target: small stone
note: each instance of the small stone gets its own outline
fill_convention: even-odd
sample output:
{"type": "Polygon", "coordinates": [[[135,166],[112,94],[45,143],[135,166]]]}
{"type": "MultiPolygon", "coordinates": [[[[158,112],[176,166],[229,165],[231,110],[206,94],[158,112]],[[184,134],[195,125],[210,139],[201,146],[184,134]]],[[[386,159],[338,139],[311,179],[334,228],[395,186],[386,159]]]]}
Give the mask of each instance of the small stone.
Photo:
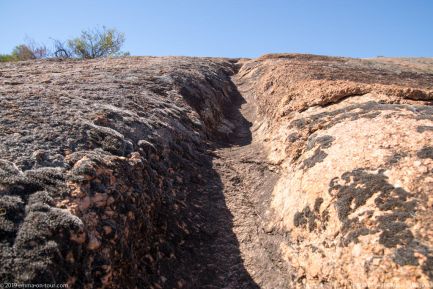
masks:
{"type": "Polygon", "coordinates": [[[92,204],[93,202],[96,207],[102,207],[106,205],[107,203],[107,194],[103,193],[95,193],[94,197],[92,197],[92,204]]]}
{"type": "Polygon", "coordinates": [[[95,236],[91,236],[88,244],[87,247],[90,250],[94,250],[98,249],[101,245],[101,243],[95,236]]]}
{"type": "Polygon", "coordinates": [[[72,263],[76,262],[75,261],[73,253],[70,251],[66,256],[66,258],[65,258],[67,262],[72,263]]]}
{"type": "Polygon", "coordinates": [[[83,244],[85,242],[86,238],[86,234],[84,232],[80,232],[76,234],[72,233],[71,232],[70,240],[75,242],[79,244],[83,244]]]}
{"type": "Polygon", "coordinates": [[[274,228],[274,225],[271,223],[268,224],[263,227],[265,233],[269,234],[273,232],[274,228]]]}
{"type": "Polygon", "coordinates": [[[107,205],[110,205],[114,203],[115,201],[115,199],[114,198],[110,196],[107,200],[107,205]]]}
{"type": "Polygon", "coordinates": [[[42,149],[41,149],[34,151],[32,154],[32,158],[39,162],[43,161],[48,159],[48,152],[42,149]]]}
{"type": "Polygon", "coordinates": [[[109,234],[114,230],[109,226],[103,226],[104,232],[104,233],[108,235],[109,234]]]}

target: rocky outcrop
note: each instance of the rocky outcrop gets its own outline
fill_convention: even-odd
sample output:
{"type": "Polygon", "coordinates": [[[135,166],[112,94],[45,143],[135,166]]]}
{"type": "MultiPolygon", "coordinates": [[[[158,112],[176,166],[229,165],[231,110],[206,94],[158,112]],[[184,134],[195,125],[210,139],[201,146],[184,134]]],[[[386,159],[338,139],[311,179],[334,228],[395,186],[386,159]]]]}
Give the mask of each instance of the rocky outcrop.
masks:
{"type": "Polygon", "coordinates": [[[280,177],[273,190],[271,205],[272,213],[264,224],[271,231],[289,235],[280,245],[279,251],[283,259],[289,264],[294,283],[297,287],[320,288],[373,288],[384,286],[395,288],[427,288],[433,280],[433,251],[431,213],[433,203],[432,154],[433,137],[432,74],[419,72],[415,64],[410,67],[373,60],[361,60],[304,55],[269,55],[246,63],[237,76],[240,90],[248,101],[257,103],[257,119],[254,125],[253,137],[264,142],[270,162],[281,167],[280,177]]]}
{"type": "Polygon", "coordinates": [[[67,283],[72,288],[375,288],[428,288],[433,281],[432,207],[433,203],[433,79],[431,59],[355,59],[293,54],[265,55],[254,60],[180,57],[133,57],[80,61],[42,60],[0,64],[0,283],[35,284],[67,283]]]}

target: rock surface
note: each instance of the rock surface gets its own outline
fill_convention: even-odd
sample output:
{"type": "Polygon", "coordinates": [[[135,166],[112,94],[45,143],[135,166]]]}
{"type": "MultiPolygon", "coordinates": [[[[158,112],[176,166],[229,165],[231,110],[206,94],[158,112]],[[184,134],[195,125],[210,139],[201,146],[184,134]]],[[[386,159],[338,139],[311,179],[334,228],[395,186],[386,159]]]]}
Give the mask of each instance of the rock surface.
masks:
{"type": "MultiPolygon", "coordinates": [[[[236,88],[229,78],[237,69],[233,61],[220,59],[174,58],[130,58],[87,61],[41,61],[4,64],[0,67],[0,186],[2,214],[0,218],[1,245],[0,278],[2,282],[31,283],[68,283],[71,288],[148,288],[199,287],[214,282],[218,266],[204,268],[197,259],[209,261],[207,248],[200,253],[202,244],[214,238],[215,228],[209,225],[209,220],[223,214],[227,220],[224,228],[226,238],[235,243],[228,212],[222,203],[220,210],[213,215],[209,208],[215,202],[223,199],[218,178],[213,172],[207,142],[216,136],[224,137],[231,132],[231,123],[225,119],[223,108],[229,106],[236,94],[236,88]],[[212,194],[205,188],[213,186],[212,194]]],[[[240,262],[234,250],[232,258],[240,262]]]]}
{"type": "Polygon", "coordinates": [[[418,67],[399,66],[396,59],[392,65],[382,60],[362,60],[302,55],[269,55],[245,64],[238,74],[240,90],[248,101],[258,103],[255,137],[263,141],[267,149],[269,161],[281,168],[279,179],[273,189],[271,205],[273,213],[266,223],[273,231],[289,235],[286,241],[280,243],[279,251],[294,273],[295,287],[326,288],[373,288],[384,286],[391,288],[427,288],[433,283],[433,241],[432,237],[433,169],[432,149],[433,141],[433,74],[419,72],[418,67]]]}
{"type": "Polygon", "coordinates": [[[4,283],[68,283],[70,288],[374,288],[381,285],[396,288],[428,288],[433,281],[433,231],[431,214],[433,203],[433,62],[429,59],[373,59],[365,60],[307,55],[281,54],[252,59],[229,59],[173,57],[134,57],[86,61],[37,61],[0,64],[0,280],[4,283]]]}

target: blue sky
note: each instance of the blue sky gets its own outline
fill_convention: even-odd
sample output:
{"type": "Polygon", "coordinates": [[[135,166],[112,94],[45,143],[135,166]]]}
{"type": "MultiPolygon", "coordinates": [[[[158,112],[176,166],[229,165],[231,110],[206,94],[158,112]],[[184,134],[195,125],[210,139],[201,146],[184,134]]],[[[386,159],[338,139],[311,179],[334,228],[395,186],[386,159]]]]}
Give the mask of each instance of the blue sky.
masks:
{"type": "Polygon", "coordinates": [[[124,49],[134,55],[180,55],[203,56],[256,57],[266,53],[279,52],[292,52],[359,57],[392,56],[418,56],[433,57],[433,1],[429,0],[258,0],[167,0],[139,1],[131,0],[115,1],[75,0],[71,1],[33,0],[22,1],[12,0],[0,0],[0,53],[9,53],[15,45],[24,42],[26,36],[40,42],[50,43],[50,38],[65,39],[78,36],[81,30],[98,26],[114,27],[126,34],[124,49]]]}

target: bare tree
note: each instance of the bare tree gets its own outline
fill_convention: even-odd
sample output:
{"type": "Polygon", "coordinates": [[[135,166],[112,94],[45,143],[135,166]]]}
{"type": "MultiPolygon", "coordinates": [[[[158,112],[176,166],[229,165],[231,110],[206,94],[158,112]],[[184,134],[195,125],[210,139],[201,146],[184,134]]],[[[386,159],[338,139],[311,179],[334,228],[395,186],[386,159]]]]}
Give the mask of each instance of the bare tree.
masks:
{"type": "Polygon", "coordinates": [[[53,53],[56,58],[72,58],[73,56],[73,51],[63,42],[59,40],[53,39],[52,39],[54,43],[54,53],[53,53]]]}
{"type": "Polygon", "coordinates": [[[50,51],[46,46],[45,44],[39,43],[30,38],[26,38],[26,44],[25,44],[32,53],[33,53],[34,59],[40,59],[49,57],[51,53],[50,52],[50,51]]]}

